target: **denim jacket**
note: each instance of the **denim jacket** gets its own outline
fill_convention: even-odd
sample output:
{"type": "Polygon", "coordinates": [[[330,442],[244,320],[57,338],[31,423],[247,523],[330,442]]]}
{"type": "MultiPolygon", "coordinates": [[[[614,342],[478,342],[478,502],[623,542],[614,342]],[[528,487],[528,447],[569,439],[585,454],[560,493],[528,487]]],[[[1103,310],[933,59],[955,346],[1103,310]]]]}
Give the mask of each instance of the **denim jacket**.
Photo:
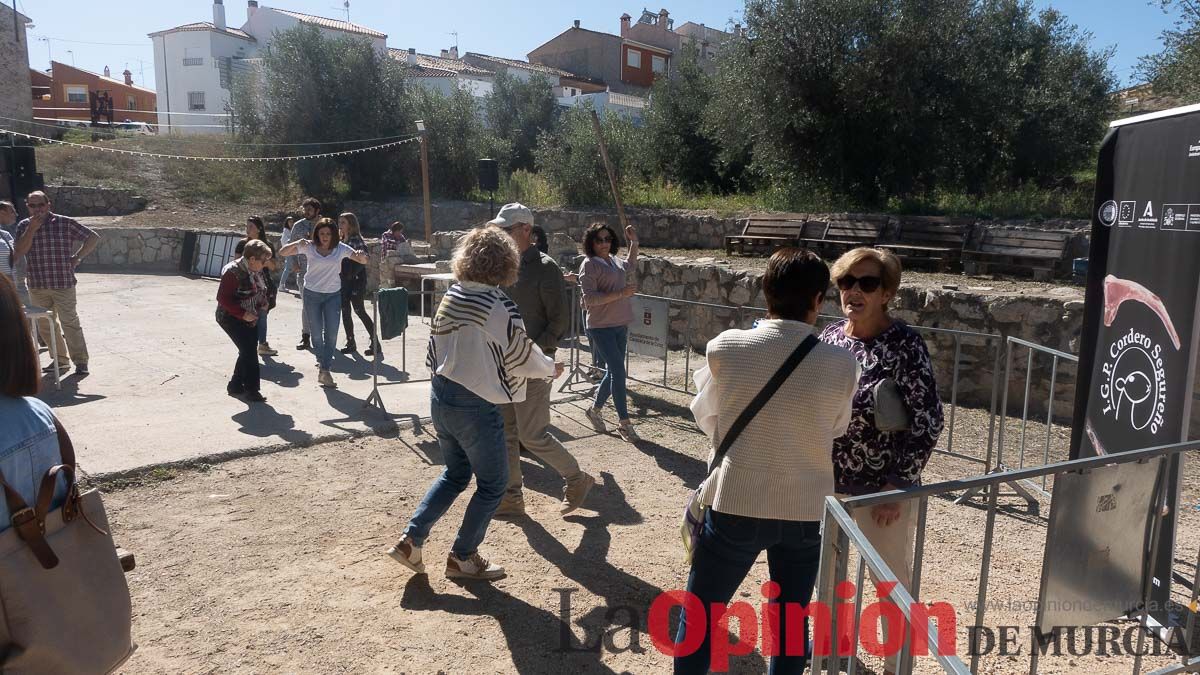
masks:
{"type": "MultiPolygon", "coordinates": [[[[0,468],[6,480],[22,497],[28,506],[34,507],[40,482],[48,469],[62,462],[52,411],[43,401],[32,397],[16,398],[0,395],[0,468]]],[[[11,517],[5,500],[0,496],[0,532],[11,527],[11,517]]],[[[66,478],[60,475],[56,486],[53,507],[58,508],[66,493],[66,478]]]]}

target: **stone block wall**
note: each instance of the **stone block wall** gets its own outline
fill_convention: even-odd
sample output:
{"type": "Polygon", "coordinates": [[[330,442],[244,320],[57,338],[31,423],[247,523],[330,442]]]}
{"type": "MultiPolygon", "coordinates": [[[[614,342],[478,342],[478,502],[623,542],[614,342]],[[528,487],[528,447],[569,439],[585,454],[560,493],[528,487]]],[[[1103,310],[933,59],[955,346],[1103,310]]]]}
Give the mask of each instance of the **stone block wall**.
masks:
{"type": "MultiPolygon", "coordinates": [[[[1063,288],[1045,296],[977,293],[904,285],[893,302],[893,316],[915,326],[1012,336],[1072,354],[1076,351],[1084,313],[1081,289],[1063,288]]],[[[760,273],[734,270],[705,260],[640,256],[638,263],[638,290],[646,294],[723,306],[675,304],[671,305],[669,343],[673,349],[687,345],[701,352],[709,340],[724,329],[749,326],[765,309],[760,273]]],[[[997,343],[969,336],[958,337],[958,403],[984,408],[990,405],[997,343]]],[[[930,331],[924,333],[944,399],[949,400],[954,377],[955,335],[930,331]]],[[[1052,358],[1038,353],[1034,359],[1029,411],[1031,416],[1046,416],[1052,358]]],[[[1060,363],[1055,385],[1054,414],[1059,421],[1068,421],[1074,399],[1075,367],[1064,361],[1060,363]]],[[[1012,377],[1009,383],[1009,412],[1020,415],[1024,397],[1027,350],[1014,347],[1012,377]]],[[[832,291],[820,311],[824,316],[841,317],[836,297],[832,291]]]]}
{"type": "MultiPolygon", "coordinates": [[[[644,246],[674,248],[723,249],[725,236],[740,234],[745,216],[718,217],[706,212],[635,209],[625,209],[629,222],[638,229],[640,239],[644,246]]],[[[364,227],[380,232],[396,219],[404,223],[410,238],[424,238],[423,206],[420,200],[397,200],[386,202],[347,202],[343,208],[356,213],[364,227]]],[[[589,209],[554,208],[534,210],[535,221],[549,233],[561,232],[581,243],[586,228],[596,221],[606,222],[619,232],[619,219],[615,209],[589,209]]],[[[432,228],[435,233],[464,230],[491,219],[490,205],[457,201],[443,201],[432,205],[432,228]]],[[[1085,221],[1054,220],[1034,223],[1026,221],[980,221],[980,227],[1027,227],[1039,229],[1071,230],[1076,233],[1069,246],[1071,257],[1086,256],[1089,223],[1085,221]]],[[[882,216],[871,214],[840,213],[836,214],[798,214],[812,219],[856,221],[884,218],[891,229],[906,216],[882,216]]]]}
{"type": "Polygon", "coordinates": [[[177,271],[181,257],[185,231],[166,228],[95,228],[101,237],[98,248],[83,262],[103,268],[119,268],[123,270],[146,271],[177,271]]]}
{"type": "Polygon", "coordinates": [[[45,191],[52,202],[54,211],[71,217],[92,216],[109,216],[126,215],[143,210],[147,204],[147,198],[138,195],[131,190],[75,186],[46,186],[45,191]]]}

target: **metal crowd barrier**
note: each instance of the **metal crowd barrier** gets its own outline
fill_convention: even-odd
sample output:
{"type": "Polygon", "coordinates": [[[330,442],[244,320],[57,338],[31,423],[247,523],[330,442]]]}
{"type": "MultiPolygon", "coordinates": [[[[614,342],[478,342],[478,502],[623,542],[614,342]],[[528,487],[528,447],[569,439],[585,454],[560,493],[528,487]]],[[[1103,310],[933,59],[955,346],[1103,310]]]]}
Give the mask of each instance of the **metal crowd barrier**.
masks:
{"type": "MultiPolygon", "coordinates": [[[[896,583],[886,597],[898,607],[904,618],[908,637],[918,630],[928,637],[927,645],[937,645],[937,631],[926,615],[913,627],[913,607],[921,602],[921,586],[928,504],[930,498],[961,491],[984,491],[988,494],[986,523],[982,544],[982,557],[975,606],[974,626],[984,626],[998,497],[1001,485],[1023,482],[1067,472],[1084,472],[1106,466],[1155,460],[1160,462],[1152,513],[1162,513],[1167,503],[1167,465],[1179,454],[1200,450],[1200,442],[1193,441],[1104,456],[1085,458],[894,491],[838,500],[833,497],[826,498],[816,598],[830,611],[831,650],[814,662],[813,672],[839,673],[839,659],[849,657],[849,673],[855,673],[860,635],[864,573],[867,569],[881,581],[896,583]],[[873,506],[918,500],[911,587],[906,589],[853,520],[853,513],[873,506]],[[838,585],[847,580],[850,550],[858,550],[857,593],[852,610],[854,619],[850,654],[839,653],[838,606],[847,603],[834,592],[838,585]]],[[[1157,627],[1148,614],[1152,584],[1142,579],[1142,602],[1137,611],[1140,628],[1133,673],[1140,673],[1144,640],[1147,632],[1157,627]]],[[[977,673],[981,654],[978,649],[972,649],[970,669],[954,654],[933,654],[946,673],[977,673]]],[[[1155,671],[1154,675],[1169,675],[1200,670],[1200,657],[1183,656],[1180,664],[1155,671]]],[[[1144,570],[1155,570],[1161,535],[1161,518],[1154,518],[1149,544],[1149,564],[1144,570]]],[[[905,638],[898,661],[898,675],[912,673],[911,641],[905,638]]],[[[1189,615],[1185,631],[1184,645],[1194,645],[1195,613],[1189,615]]],[[[1195,606],[1200,592],[1200,568],[1198,564],[1191,588],[1191,606],[1195,606]]],[[[1030,673],[1037,673],[1039,650],[1031,650],[1030,673]]]]}
{"type": "MultiPolygon", "coordinates": [[[[934,452],[980,465],[986,473],[995,466],[992,460],[998,409],[998,397],[1007,377],[1001,380],[1001,366],[1004,344],[1003,336],[996,334],[925,326],[909,325],[929,341],[941,335],[952,338],[954,354],[952,362],[949,398],[946,402],[945,445],[934,452]],[[989,415],[987,447],[983,457],[955,452],[956,427],[963,359],[963,347],[965,341],[978,342],[992,362],[992,380],[989,393],[989,415]]],[[[693,348],[690,338],[694,327],[692,310],[699,308],[727,312],[733,316],[733,327],[749,329],[754,319],[765,317],[767,310],[761,307],[728,305],[637,293],[635,297],[667,303],[668,321],[673,306],[682,307],[687,322],[683,334],[683,387],[672,384],[670,376],[671,351],[669,336],[662,355],[663,365],[662,378],[644,379],[629,373],[627,380],[686,395],[697,393],[691,387],[693,371],[691,355],[693,348]]],[[[592,385],[587,376],[598,369],[584,363],[581,354],[585,352],[582,340],[585,336],[578,284],[569,286],[571,307],[575,308],[566,340],[571,344],[567,376],[558,390],[563,391],[582,384],[592,385]]],[[[818,326],[843,317],[819,315],[818,326]]],[[[630,350],[626,350],[626,370],[629,371],[630,350]]]]}

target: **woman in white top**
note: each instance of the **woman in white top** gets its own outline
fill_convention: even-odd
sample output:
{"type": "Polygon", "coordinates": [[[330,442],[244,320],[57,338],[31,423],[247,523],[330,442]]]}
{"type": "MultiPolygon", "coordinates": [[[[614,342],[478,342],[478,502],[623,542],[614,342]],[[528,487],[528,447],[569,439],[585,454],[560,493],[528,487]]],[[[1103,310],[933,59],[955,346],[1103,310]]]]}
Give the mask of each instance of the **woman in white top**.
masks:
{"type": "MultiPolygon", "coordinates": [[[[704,482],[700,501],[710,506],[696,544],[687,590],[700,600],[704,615],[684,609],[675,640],[680,643],[688,633],[705,635],[698,650],[675,659],[675,673],[707,673],[710,655],[708,626],[716,626],[719,617],[707,617],[715,603],[727,604],[763,550],[767,552],[771,583],[778,584],[779,596],[771,602],[809,605],[819,563],[820,525],[824,499],[834,494],[833,441],[847,429],[858,378],[858,365],[848,350],[818,342],[736,438],[721,463],[704,482]]],[[[830,270],[820,258],[805,249],[783,248],[771,256],[762,282],[769,315],[749,330],[734,329],[723,332],[707,344],[707,367],[696,373],[699,392],[691,407],[701,428],[718,447],[732,425],[801,343],[814,334],[813,322],[830,282],[830,270]]],[[[803,672],[807,652],[803,629],[788,628],[785,609],[776,605],[779,614],[778,655],[771,658],[771,674],[803,672]],[[785,638],[795,633],[799,640],[785,638]]]]}
{"type": "Polygon", "coordinates": [[[329,370],[338,334],[341,305],[342,280],[340,276],[342,260],[348,258],[364,265],[370,261],[366,251],[356,251],[339,240],[338,228],[330,218],[321,218],[313,232],[313,240],[301,239],[290,243],[279,251],[279,256],[288,257],[301,254],[307,257],[307,271],[303,278],[303,297],[306,322],[312,331],[313,350],[316,354],[319,371],[318,382],[322,387],[336,387],[329,370]]]}
{"type": "Polygon", "coordinates": [[[492,225],[471,231],[458,242],[451,262],[457,282],[445,294],[432,324],[427,363],[432,374],[431,415],[446,466],[418,506],[398,543],[387,554],[419,575],[425,573],[421,549],[433,526],[467,487],[473,475],[477,484],[447,561],[447,577],[492,580],[505,576],[503,568],[484,559],[477,550],[507,487],[508,463],[503,418],[498,405],[525,400],[526,378],[558,377],[563,367],[544,354],[528,336],[516,306],[501,289],[516,283],[519,261],[517,249],[509,235],[492,225]]]}

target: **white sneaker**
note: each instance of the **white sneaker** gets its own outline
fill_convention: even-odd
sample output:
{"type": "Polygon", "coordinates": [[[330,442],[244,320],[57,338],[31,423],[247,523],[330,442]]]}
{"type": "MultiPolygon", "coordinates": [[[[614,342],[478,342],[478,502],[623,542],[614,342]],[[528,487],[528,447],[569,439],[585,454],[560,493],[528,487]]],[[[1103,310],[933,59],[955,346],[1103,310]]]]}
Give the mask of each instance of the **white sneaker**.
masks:
{"type": "Polygon", "coordinates": [[[634,429],[630,420],[626,419],[624,420],[620,420],[617,429],[618,433],[623,440],[629,443],[635,443],[641,440],[640,438],[634,429]]]}
{"type": "Polygon", "coordinates": [[[320,369],[318,377],[318,382],[322,387],[329,388],[336,388],[337,385],[334,381],[330,372],[325,369],[320,369]]]}
{"type": "Polygon", "coordinates": [[[392,548],[387,551],[387,555],[418,574],[425,574],[426,570],[422,560],[422,550],[420,546],[415,545],[405,534],[392,548]]]}
{"type": "Polygon", "coordinates": [[[477,551],[466,560],[461,560],[452,553],[447,557],[446,576],[450,578],[456,578],[482,580],[495,580],[507,576],[503,567],[488,562],[477,551]]]}
{"type": "Polygon", "coordinates": [[[600,433],[607,433],[607,427],[603,419],[599,410],[593,407],[589,407],[585,414],[594,429],[595,430],[600,433]]]}
{"type": "Polygon", "coordinates": [[[259,343],[258,350],[258,354],[261,356],[274,356],[278,355],[278,351],[270,347],[269,343],[259,343]]]}

